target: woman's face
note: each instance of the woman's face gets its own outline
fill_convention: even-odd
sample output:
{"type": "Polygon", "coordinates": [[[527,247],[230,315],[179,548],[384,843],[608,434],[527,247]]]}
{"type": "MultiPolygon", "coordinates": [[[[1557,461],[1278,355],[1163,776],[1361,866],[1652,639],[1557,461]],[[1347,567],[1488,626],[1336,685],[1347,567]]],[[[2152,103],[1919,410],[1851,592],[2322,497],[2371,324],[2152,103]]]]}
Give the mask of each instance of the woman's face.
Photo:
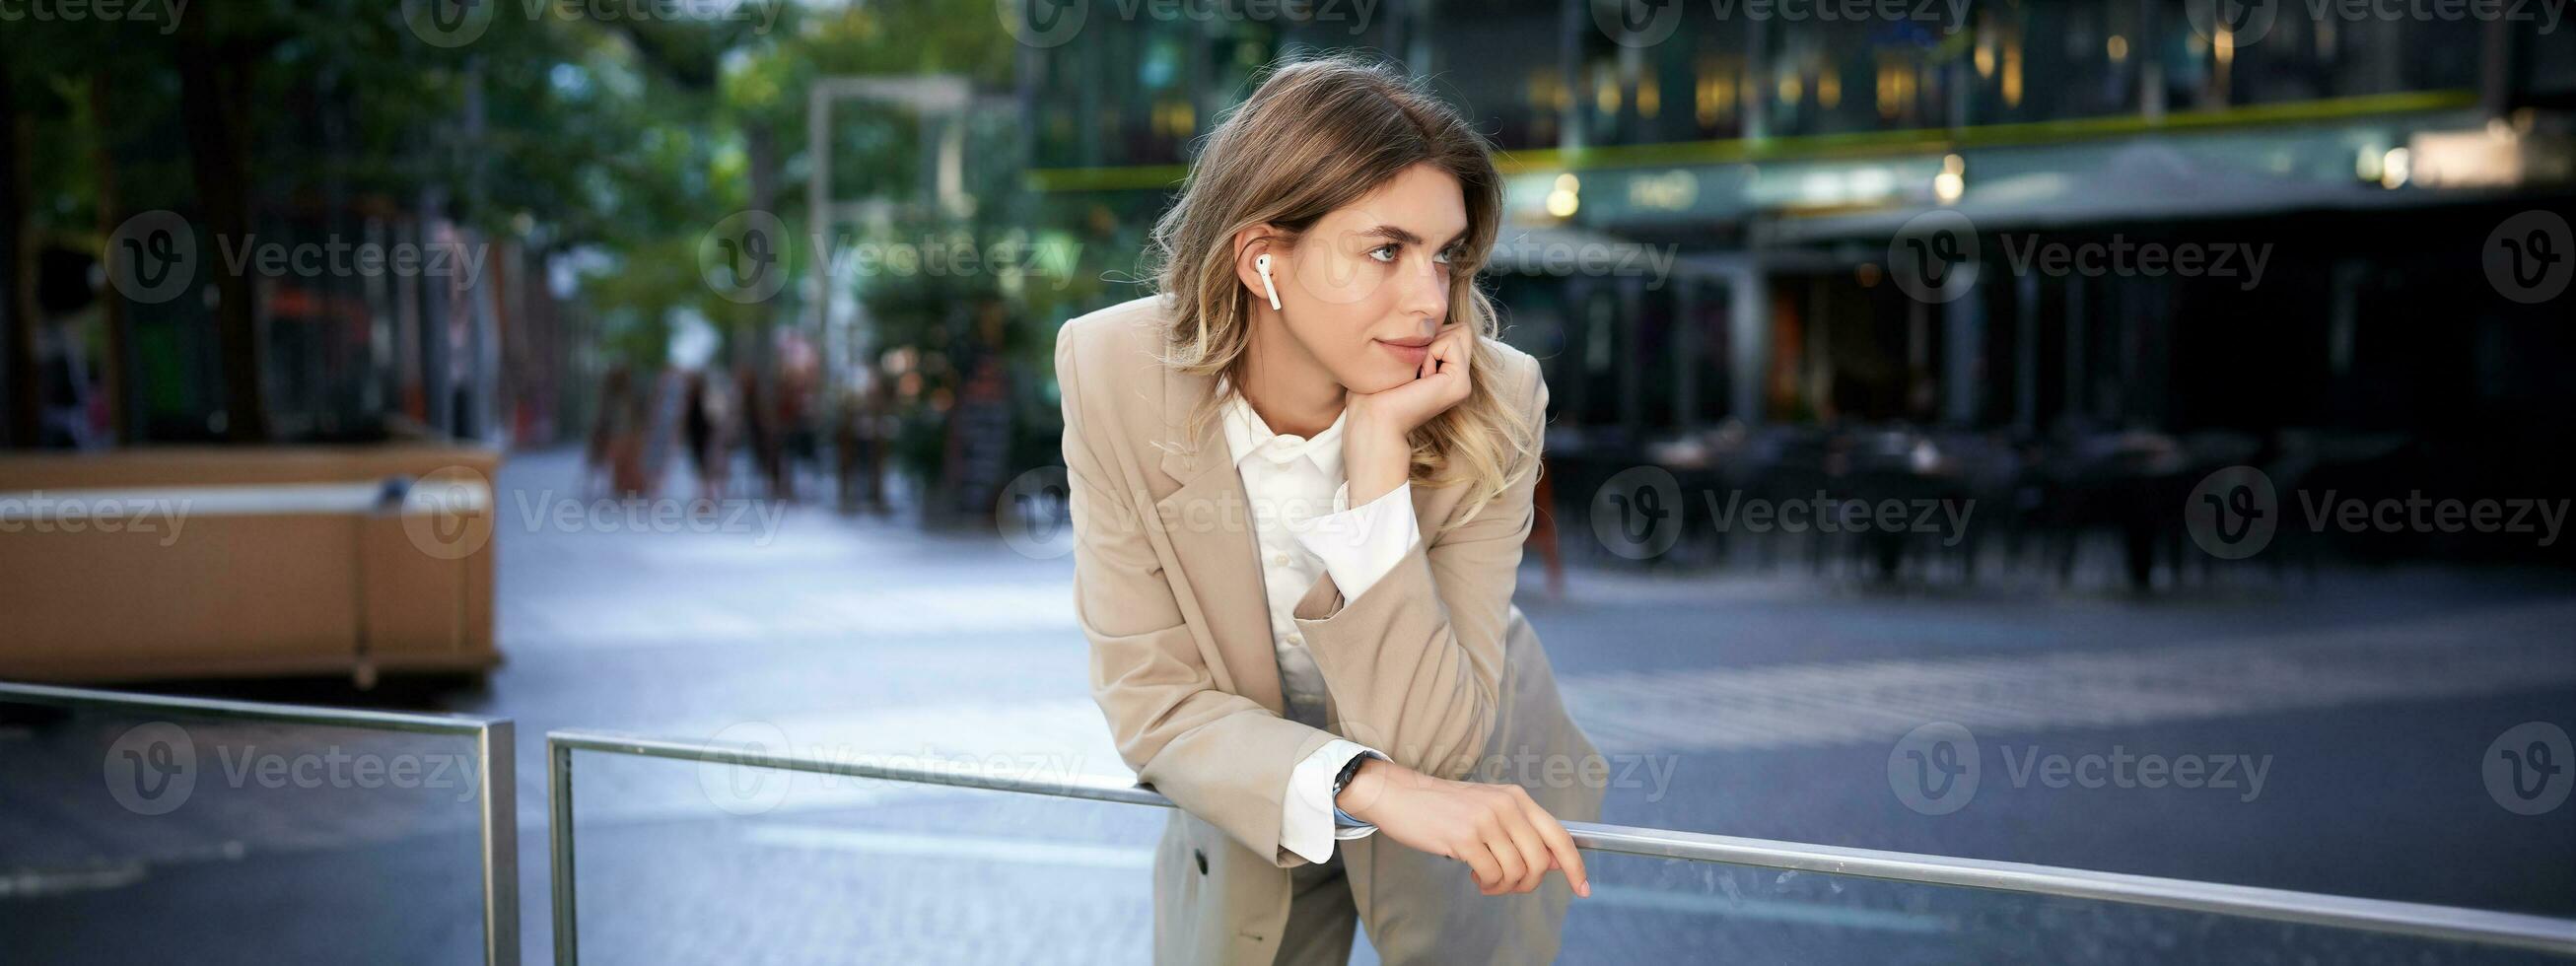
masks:
{"type": "Polygon", "coordinates": [[[1461,187],[1455,176],[1433,165],[1416,164],[1358,200],[1323,217],[1290,248],[1272,248],[1272,274],[1288,334],[1349,392],[1381,392],[1414,379],[1426,347],[1448,317],[1452,254],[1469,228],[1461,187]]]}

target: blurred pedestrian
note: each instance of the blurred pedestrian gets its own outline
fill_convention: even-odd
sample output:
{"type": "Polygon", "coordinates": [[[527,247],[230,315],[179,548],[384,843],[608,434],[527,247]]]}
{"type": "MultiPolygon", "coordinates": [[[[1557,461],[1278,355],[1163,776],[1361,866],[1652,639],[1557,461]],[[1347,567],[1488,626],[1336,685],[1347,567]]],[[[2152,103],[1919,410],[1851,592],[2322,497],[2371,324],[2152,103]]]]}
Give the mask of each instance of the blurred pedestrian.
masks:
{"type": "Polygon", "coordinates": [[[736,366],[735,379],[739,395],[736,410],[740,416],[740,428],[751,455],[754,469],[759,476],[769,499],[793,500],[793,493],[777,416],[757,370],[748,364],[736,366]]]}
{"type": "Polygon", "coordinates": [[[88,342],[101,320],[89,274],[96,261],[84,253],[49,247],[38,256],[35,291],[39,322],[33,329],[39,404],[39,447],[88,450],[109,445],[114,436],[100,366],[88,342]]]}
{"type": "Polygon", "coordinates": [[[975,312],[972,337],[961,354],[959,369],[963,374],[954,405],[948,415],[942,476],[948,483],[946,510],[989,526],[996,522],[999,495],[1007,480],[1013,427],[1010,371],[1005,348],[1009,314],[998,297],[980,300],[975,312]]]}
{"type": "Polygon", "coordinates": [[[730,458],[724,422],[724,406],[707,373],[692,371],[686,375],[683,393],[683,435],[688,454],[698,477],[700,499],[708,501],[722,501],[725,496],[730,458]]]}
{"type": "Polygon", "coordinates": [[[603,376],[590,431],[586,436],[582,466],[581,486],[585,496],[620,492],[616,465],[622,444],[633,435],[633,376],[627,365],[613,365],[603,376]]]}
{"type": "Polygon", "coordinates": [[[783,497],[792,500],[797,497],[798,477],[803,467],[816,464],[820,457],[813,410],[815,370],[810,351],[783,354],[778,376],[778,388],[775,401],[784,453],[783,497]]]}
{"type": "Polygon", "coordinates": [[[887,380],[875,366],[861,366],[853,370],[840,398],[835,445],[839,508],[847,514],[864,510],[878,514],[889,513],[884,474],[885,451],[890,437],[889,415],[891,404],[887,380]]]}

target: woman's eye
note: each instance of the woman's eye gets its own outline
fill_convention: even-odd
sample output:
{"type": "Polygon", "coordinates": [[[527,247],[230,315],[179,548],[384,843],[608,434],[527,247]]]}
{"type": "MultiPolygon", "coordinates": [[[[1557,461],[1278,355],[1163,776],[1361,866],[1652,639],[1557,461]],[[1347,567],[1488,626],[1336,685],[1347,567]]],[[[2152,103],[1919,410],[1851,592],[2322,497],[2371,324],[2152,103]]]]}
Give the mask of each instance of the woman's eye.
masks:
{"type": "Polygon", "coordinates": [[[1379,262],[1391,264],[1396,260],[1399,246],[1394,243],[1389,243],[1373,249],[1369,252],[1369,257],[1379,262]]]}
{"type": "Polygon", "coordinates": [[[1455,249],[1442,249],[1435,257],[1435,261],[1441,264],[1446,265],[1451,263],[1455,253],[1455,249]]]}

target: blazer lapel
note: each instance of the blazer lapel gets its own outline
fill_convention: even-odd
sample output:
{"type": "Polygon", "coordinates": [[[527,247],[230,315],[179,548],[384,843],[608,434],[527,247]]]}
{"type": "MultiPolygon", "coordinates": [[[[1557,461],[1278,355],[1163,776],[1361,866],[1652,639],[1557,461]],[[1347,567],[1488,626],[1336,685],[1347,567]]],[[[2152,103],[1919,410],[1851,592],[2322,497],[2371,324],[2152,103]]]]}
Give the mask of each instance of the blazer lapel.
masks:
{"type": "MultiPolygon", "coordinates": [[[[1163,451],[1161,469],[1182,485],[1157,502],[1157,509],[1181,566],[1179,589],[1194,598],[1226,666],[1212,670],[1219,683],[1279,714],[1285,714],[1257,547],[1248,513],[1248,498],[1233,464],[1221,425],[1211,418],[1189,453],[1163,451]]],[[[1215,378],[1164,368],[1164,424],[1157,431],[1172,433],[1184,428],[1193,409],[1214,392],[1215,378]]]]}

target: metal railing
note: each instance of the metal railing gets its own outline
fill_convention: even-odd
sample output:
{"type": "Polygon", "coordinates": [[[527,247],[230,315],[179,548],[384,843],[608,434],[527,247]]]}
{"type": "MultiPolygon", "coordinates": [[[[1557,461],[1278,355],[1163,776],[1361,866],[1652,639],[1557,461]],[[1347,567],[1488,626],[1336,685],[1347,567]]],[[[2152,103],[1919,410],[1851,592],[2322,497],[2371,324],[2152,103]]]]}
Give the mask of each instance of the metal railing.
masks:
{"type": "Polygon", "coordinates": [[[479,810],[484,961],[492,966],[515,966],[520,962],[514,728],[509,720],[468,716],[328,708],[216,699],[152,695],[0,682],[0,702],[74,709],[107,708],[150,712],[191,719],[237,720],[466,737],[473,740],[479,810]]]}
{"type": "MultiPolygon", "coordinates": [[[[2527,950],[2576,958],[2576,921],[2533,915],[2312,893],[2029,864],[1842,847],[1594,823],[1564,823],[1579,848],[1593,851],[2100,901],[2527,950]]],[[[571,754],[583,751],[1163,807],[1178,807],[1151,789],[1105,777],[1047,780],[977,771],[850,760],[820,760],[757,748],[579,730],[560,730],[547,733],[549,816],[556,962],[561,966],[577,963],[577,942],[571,754]]]]}

